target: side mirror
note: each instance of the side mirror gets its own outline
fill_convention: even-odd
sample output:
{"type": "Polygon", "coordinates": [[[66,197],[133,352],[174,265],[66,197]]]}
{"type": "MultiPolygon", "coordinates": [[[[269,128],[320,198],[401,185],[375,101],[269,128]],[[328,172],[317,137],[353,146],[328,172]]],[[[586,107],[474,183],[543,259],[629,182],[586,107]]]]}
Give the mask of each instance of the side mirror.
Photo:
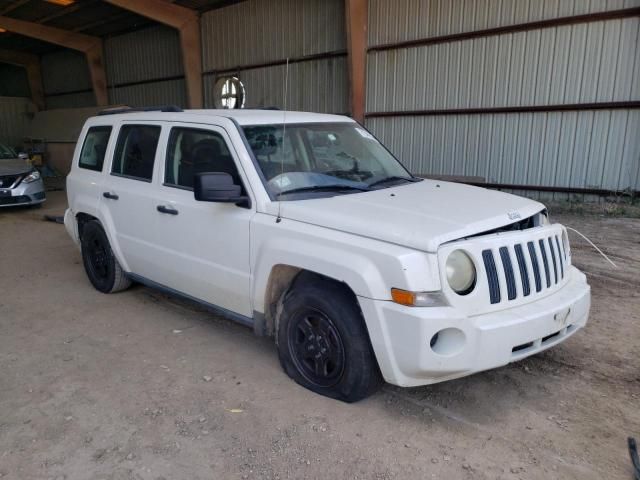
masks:
{"type": "Polygon", "coordinates": [[[249,197],[241,195],[242,189],[240,185],[235,184],[231,175],[227,173],[219,172],[203,172],[195,174],[194,179],[194,196],[197,201],[225,203],[234,203],[239,206],[246,208],[251,206],[249,197]]]}
{"type": "Polygon", "coordinates": [[[29,159],[29,155],[28,154],[24,152],[20,152],[19,154],[18,152],[18,158],[23,160],[27,160],[29,159]]]}

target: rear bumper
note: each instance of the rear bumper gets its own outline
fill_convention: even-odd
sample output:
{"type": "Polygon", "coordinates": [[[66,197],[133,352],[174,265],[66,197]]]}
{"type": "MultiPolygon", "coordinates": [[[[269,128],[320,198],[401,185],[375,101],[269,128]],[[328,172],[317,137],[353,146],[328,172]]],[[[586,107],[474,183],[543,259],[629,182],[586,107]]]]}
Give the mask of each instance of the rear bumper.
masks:
{"type": "Polygon", "coordinates": [[[41,179],[40,179],[30,183],[20,183],[17,187],[10,189],[0,189],[0,207],[22,206],[33,205],[43,203],[46,199],[45,187],[41,179]]]}
{"type": "Polygon", "coordinates": [[[371,341],[383,375],[387,382],[401,386],[416,386],[439,382],[502,366],[542,351],[566,340],[586,324],[590,307],[590,288],[584,275],[574,267],[570,267],[570,280],[555,293],[528,304],[488,314],[466,317],[452,307],[432,308],[414,308],[402,306],[389,301],[380,301],[358,297],[369,330],[371,341]]]}

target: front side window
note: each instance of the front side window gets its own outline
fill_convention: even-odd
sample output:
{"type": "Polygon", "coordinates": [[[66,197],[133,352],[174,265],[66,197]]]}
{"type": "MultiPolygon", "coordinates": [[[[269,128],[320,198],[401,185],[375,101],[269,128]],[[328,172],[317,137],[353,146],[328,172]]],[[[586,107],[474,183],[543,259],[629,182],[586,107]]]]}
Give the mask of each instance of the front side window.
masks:
{"type": "Polygon", "coordinates": [[[267,182],[267,188],[273,196],[283,200],[298,198],[286,195],[304,193],[331,194],[354,193],[420,180],[414,177],[366,130],[357,123],[286,124],[286,130],[282,124],[268,125],[246,126],[243,130],[258,164],[267,182]]]}
{"type": "Polygon", "coordinates": [[[89,129],[86,135],[81,152],[78,166],[83,168],[100,172],[102,171],[105,155],[112,128],[111,126],[97,126],[89,129]]]}
{"type": "Polygon", "coordinates": [[[171,131],[168,143],[164,183],[164,185],[193,189],[193,181],[196,173],[213,172],[222,172],[231,175],[236,185],[242,185],[235,162],[223,137],[218,133],[213,131],[178,127],[174,127],[171,131]]]}
{"type": "Polygon", "coordinates": [[[121,127],[114,156],[112,168],[112,174],[133,178],[150,182],[152,178],[154,162],[157,147],[161,129],[161,127],[148,125],[125,125],[121,127]]]}

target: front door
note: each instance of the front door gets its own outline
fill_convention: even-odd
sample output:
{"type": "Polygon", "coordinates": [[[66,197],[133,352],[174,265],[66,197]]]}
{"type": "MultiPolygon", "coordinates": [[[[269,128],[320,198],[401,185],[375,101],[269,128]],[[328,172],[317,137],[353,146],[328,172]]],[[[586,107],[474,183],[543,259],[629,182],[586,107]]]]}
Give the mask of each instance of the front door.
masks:
{"type": "Polygon", "coordinates": [[[160,179],[155,189],[154,206],[156,210],[155,241],[163,257],[158,259],[158,279],[152,279],[161,284],[198,299],[248,317],[252,316],[250,296],[250,222],[255,210],[226,203],[212,203],[195,201],[193,191],[193,179],[195,174],[201,172],[228,172],[238,184],[242,185],[245,196],[247,183],[239,164],[236,153],[224,129],[208,125],[198,126],[175,123],[171,125],[163,157],[166,162],[159,175],[160,179]]]}

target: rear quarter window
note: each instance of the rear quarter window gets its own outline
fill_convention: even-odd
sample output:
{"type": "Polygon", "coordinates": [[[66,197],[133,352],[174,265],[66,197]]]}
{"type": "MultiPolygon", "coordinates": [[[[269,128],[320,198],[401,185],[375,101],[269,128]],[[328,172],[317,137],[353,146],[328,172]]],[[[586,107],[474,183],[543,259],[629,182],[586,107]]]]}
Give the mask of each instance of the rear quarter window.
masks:
{"type": "Polygon", "coordinates": [[[102,171],[107,147],[112,130],[112,126],[98,126],[89,128],[85,137],[80,155],[78,166],[82,168],[100,172],[102,171]]]}

